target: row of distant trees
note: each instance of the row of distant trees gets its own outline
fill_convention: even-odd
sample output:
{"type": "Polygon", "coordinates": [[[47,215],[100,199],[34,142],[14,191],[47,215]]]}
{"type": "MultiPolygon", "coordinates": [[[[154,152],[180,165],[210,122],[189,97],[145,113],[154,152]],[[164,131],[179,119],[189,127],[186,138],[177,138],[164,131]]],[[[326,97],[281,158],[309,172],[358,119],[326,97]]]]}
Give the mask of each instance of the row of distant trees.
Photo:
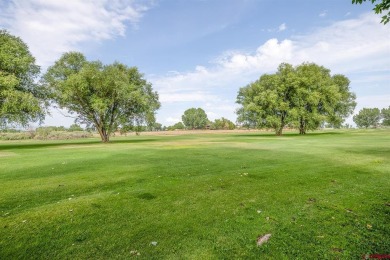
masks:
{"type": "MultiPolygon", "coordinates": [[[[223,117],[214,121],[208,120],[207,116],[204,110],[200,108],[192,108],[185,111],[182,117],[183,122],[179,122],[171,126],[159,128],[154,130],[171,130],[194,129],[204,129],[206,128],[214,130],[232,130],[236,128],[236,125],[231,121],[223,117]]],[[[390,105],[388,108],[384,108],[381,110],[377,108],[364,108],[360,110],[357,114],[353,116],[353,120],[358,128],[368,128],[372,127],[375,128],[381,126],[390,126],[390,105]]],[[[345,127],[345,125],[340,125],[340,127],[345,127]]],[[[333,125],[327,125],[331,127],[333,125]]]]}
{"type": "Polygon", "coordinates": [[[366,128],[373,127],[375,128],[379,126],[390,126],[390,105],[388,108],[384,108],[381,110],[377,108],[364,108],[360,110],[358,114],[356,114],[353,118],[353,120],[358,127],[361,128],[366,128]]]}
{"type": "Polygon", "coordinates": [[[210,121],[207,116],[206,112],[201,108],[191,108],[186,110],[182,116],[182,121],[175,124],[162,130],[178,130],[187,129],[191,130],[200,129],[223,130],[232,130],[236,128],[236,125],[231,121],[223,117],[219,119],[215,119],[214,121],[210,121]]]}
{"type": "Polygon", "coordinates": [[[80,125],[76,124],[72,124],[72,125],[68,127],[60,126],[42,126],[35,129],[30,128],[29,130],[25,131],[25,130],[10,128],[4,128],[0,129],[0,140],[24,140],[28,139],[51,140],[57,140],[72,139],[85,138],[92,137],[92,133],[93,129],[83,129],[80,125]]]}

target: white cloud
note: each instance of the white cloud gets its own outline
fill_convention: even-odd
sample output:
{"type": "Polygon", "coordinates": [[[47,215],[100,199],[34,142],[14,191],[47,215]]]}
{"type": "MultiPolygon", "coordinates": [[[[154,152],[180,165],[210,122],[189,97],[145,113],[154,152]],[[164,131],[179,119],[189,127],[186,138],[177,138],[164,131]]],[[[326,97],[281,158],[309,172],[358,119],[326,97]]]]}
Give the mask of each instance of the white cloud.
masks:
{"type": "Polygon", "coordinates": [[[280,42],[276,39],[271,39],[267,41],[267,42],[260,46],[258,48],[254,54],[245,54],[237,53],[230,55],[224,56],[219,59],[219,64],[223,67],[227,69],[232,69],[238,71],[247,70],[271,70],[275,68],[275,66],[281,62],[291,60],[293,51],[293,42],[290,40],[284,40],[280,42]]]}
{"type": "Polygon", "coordinates": [[[376,73],[380,73],[380,75],[372,74],[364,75],[359,77],[355,77],[354,82],[354,83],[359,84],[365,85],[369,84],[372,86],[373,83],[378,84],[377,82],[389,82],[390,85],[390,75],[388,72],[388,70],[382,70],[384,71],[378,70],[377,69],[376,73]]]}
{"type": "Polygon", "coordinates": [[[203,101],[213,100],[215,97],[205,92],[200,92],[180,93],[167,93],[163,91],[162,90],[159,94],[159,98],[160,102],[166,103],[183,102],[194,102],[198,101],[205,102],[203,101]]]}
{"type": "MultiPolygon", "coordinates": [[[[296,65],[307,61],[316,63],[331,69],[332,73],[353,74],[363,74],[357,79],[361,82],[371,80],[364,77],[370,77],[370,72],[376,72],[376,77],[383,77],[384,73],[390,74],[390,44],[389,40],[390,28],[381,24],[378,17],[370,13],[363,15],[357,19],[353,19],[336,22],[327,27],[318,29],[310,34],[295,36],[286,40],[271,39],[262,44],[253,53],[246,53],[238,51],[225,52],[208,67],[198,66],[192,71],[172,74],[152,79],[152,83],[162,97],[162,111],[168,102],[177,104],[191,100],[203,107],[212,104],[207,110],[210,115],[220,115],[220,108],[230,104],[230,108],[224,111],[222,115],[235,122],[234,104],[238,89],[256,79],[262,74],[275,71],[278,65],[284,61],[296,65]]],[[[383,100],[378,95],[368,99],[367,104],[374,104],[379,100],[383,100]]],[[[354,83],[352,78],[351,86],[353,91],[358,93],[360,89],[354,89],[354,83]]],[[[388,86],[384,86],[382,91],[389,94],[388,86]]],[[[357,102],[364,101],[361,96],[357,102]]]]}
{"type": "Polygon", "coordinates": [[[285,23],[283,23],[279,26],[278,30],[279,32],[284,31],[288,28],[287,27],[285,23]]]}
{"type": "Polygon", "coordinates": [[[298,58],[311,61],[318,62],[324,65],[337,69],[339,73],[363,70],[389,68],[389,62],[388,57],[390,49],[390,44],[389,40],[390,28],[379,23],[378,17],[372,14],[366,14],[357,19],[347,20],[335,23],[328,27],[319,30],[310,35],[294,37],[294,39],[297,43],[297,49],[299,50],[296,55],[298,58]]]}
{"type": "Polygon", "coordinates": [[[207,117],[210,121],[214,121],[215,119],[219,118],[219,115],[217,113],[210,111],[205,111],[207,115],[207,117]]]}
{"type": "Polygon", "coordinates": [[[373,95],[361,97],[357,97],[357,106],[355,110],[355,114],[356,113],[363,108],[380,108],[378,109],[386,108],[390,106],[390,94],[386,94],[388,95],[373,95]]]}
{"type": "Polygon", "coordinates": [[[329,11],[325,10],[323,11],[319,14],[319,18],[320,16],[322,18],[327,16],[327,12],[329,11]]]}
{"type": "Polygon", "coordinates": [[[180,122],[181,120],[181,118],[168,117],[167,119],[166,117],[166,122],[174,124],[180,122]]]}
{"type": "Polygon", "coordinates": [[[7,28],[11,33],[21,37],[28,45],[32,53],[36,58],[38,64],[44,67],[49,65],[63,53],[72,50],[78,50],[81,44],[86,42],[107,40],[117,36],[123,36],[128,22],[135,27],[145,11],[147,10],[147,6],[131,0],[55,0],[51,1],[43,0],[12,0],[2,4],[2,11],[0,15],[0,26],[7,28]]]}
{"type": "Polygon", "coordinates": [[[260,30],[263,32],[267,32],[272,33],[285,31],[287,29],[287,25],[284,23],[281,24],[277,27],[265,29],[264,28],[260,30]]]}

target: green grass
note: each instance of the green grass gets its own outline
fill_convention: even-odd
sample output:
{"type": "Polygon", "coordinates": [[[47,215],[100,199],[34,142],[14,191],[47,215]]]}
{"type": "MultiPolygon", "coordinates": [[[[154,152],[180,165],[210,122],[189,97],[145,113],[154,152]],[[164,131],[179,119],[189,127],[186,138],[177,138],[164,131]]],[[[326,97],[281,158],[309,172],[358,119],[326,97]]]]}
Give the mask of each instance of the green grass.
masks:
{"type": "Polygon", "coordinates": [[[256,132],[224,134],[168,136],[137,136],[113,139],[112,143],[102,144],[96,139],[68,141],[0,141],[0,259],[127,259],[132,258],[149,259],[359,259],[364,254],[390,254],[390,130],[354,131],[312,133],[304,136],[289,134],[282,137],[256,132]],[[260,248],[256,244],[257,236],[272,233],[270,240],[260,248]]]}

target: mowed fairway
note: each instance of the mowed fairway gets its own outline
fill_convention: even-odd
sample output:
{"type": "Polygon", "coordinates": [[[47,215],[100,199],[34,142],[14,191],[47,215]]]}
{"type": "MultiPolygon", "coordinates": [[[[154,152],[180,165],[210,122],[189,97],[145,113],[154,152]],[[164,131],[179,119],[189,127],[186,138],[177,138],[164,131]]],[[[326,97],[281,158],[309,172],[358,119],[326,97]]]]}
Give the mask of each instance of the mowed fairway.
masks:
{"type": "Polygon", "coordinates": [[[142,259],[273,259],[293,258],[310,259],[359,259],[365,254],[390,254],[390,130],[353,131],[316,132],[303,136],[288,133],[280,138],[268,133],[252,132],[166,136],[137,136],[113,138],[110,144],[101,144],[98,139],[67,141],[0,141],[0,259],[128,259],[132,257],[142,259]],[[273,235],[261,248],[256,245],[257,238],[268,233],[273,235]]]}

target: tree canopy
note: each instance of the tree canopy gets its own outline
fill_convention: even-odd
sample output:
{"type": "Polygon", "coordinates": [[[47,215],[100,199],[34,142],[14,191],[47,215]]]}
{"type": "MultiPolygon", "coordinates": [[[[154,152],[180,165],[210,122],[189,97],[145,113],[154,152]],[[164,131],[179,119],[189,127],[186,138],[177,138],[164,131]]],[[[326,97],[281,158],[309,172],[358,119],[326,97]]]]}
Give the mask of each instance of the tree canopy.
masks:
{"type": "Polygon", "coordinates": [[[15,123],[24,126],[29,122],[34,121],[43,121],[45,114],[45,104],[43,100],[44,96],[42,89],[35,81],[40,72],[40,68],[35,63],[35,59],[30,53],[27,45],[18,37],[13,36],[4,30],[0,30],[0,125],[4,126],[11,123],[15,123]]]}
{"type": "Polygon", "coordinates": [[[379,109],[377,108],[364,108],[359,111],[359,113],[353,116],[353,120],[359,128],[377,127],[379,125],[381,118],[381,113],[379,109]]]}
{"type": "Polygon", "coordinates": [[[173,124],[175,125],[169,126],[168,125],[167,130],[171,131],[174,130],[180,130],[185,129],[185,127],[183,123],[182,122],[178,122],[178,123],[173,124]]]}
{"type": "Polygon", "coordinates": [[[231,121],[223,117],[219,119],[215,119],[215,121],[213,122],[211,122],[211,129],[216,130],[231,130],[235,129],[235,124],[231,121]]]}
{"type": "Polygon", "coordinates": [[[382,124],[384,126],[390,126],[390,106],[387,108],[383,108],[381,111],[381,115],[383,119],[382,124]]]}
{"type": "Polygon", "coordinates": [[[69,126],[68,131],[72,131],[70,132],[77,131],[84,131],[84,129],[78,124],[73,124],[69,126]]]}
{"type": "Polygon", "coordinates": [[[185,126],[189,129],[204,129],[208,122],[208,120],[207,116],[204,110],[200,108],[191,108],[186,110],[182,116],[182,121],[185,126]]]}
{"type": "Polygon", "coordinates": [[[264,74],[256,81],[240,89],[238,94],[237,103],[242,106],[237,110],[238,118],[238,122],[243,123],[244,126],[262,128],[269,128],[274,129],[277,135],[281,135],[284,127],[288,126],[299,129],[300,134],[304,134],[309,130],[315,130],[326,122],[339,127],[346,117],[352,113],[355,106],[355,95],[349,91],[349,79],[342,75],[330,75],[330,70],[313,63],[304,63],[295,67],[289,64],[283,63],[278,68],[277,72],[273,74],[264,74]]]}
{"type": "Polygon", "coordinates": [[[151,125],[155,123],[155,112],[160,106],[157,93],[153,91],[151,84],[146,81],[136,67],[129,67],[123,64],[116,62],[109,65],[104,65],[99,61],[87,61],[83,54],[76,52],[70,52],[64,54],[54,65],[50,67],[44,77],[45,82],[50,94],[52,100],[62,108],[67,108],[70,113],[76,114],[76,121],[87,125],[87,127],[94,127],[99,133],[103,142],[108,142],[110,134],[119,128],[130,129],[136,126],[143,124],[151,125]]]}
{"type": "MultiPolygon", "coordinates": [[[[389,12],[390,6],[390,0],[383,0],[379,3],[375,4],[375,7],[372,9],[374,10],[376,14],[382,14],[383,11],[384,13],[384,15],[382,17],[381,23],[386,24],[390,21],[390,10],[389,12]],[[386,12],[387,10],[387,14],[386,12]]],[[[352,0],[352,3],[355,4],[361,4],[367,0],[352,0]]],[[[373,4],[377,1],[375,0],[368,0],[373,4]]]]}

